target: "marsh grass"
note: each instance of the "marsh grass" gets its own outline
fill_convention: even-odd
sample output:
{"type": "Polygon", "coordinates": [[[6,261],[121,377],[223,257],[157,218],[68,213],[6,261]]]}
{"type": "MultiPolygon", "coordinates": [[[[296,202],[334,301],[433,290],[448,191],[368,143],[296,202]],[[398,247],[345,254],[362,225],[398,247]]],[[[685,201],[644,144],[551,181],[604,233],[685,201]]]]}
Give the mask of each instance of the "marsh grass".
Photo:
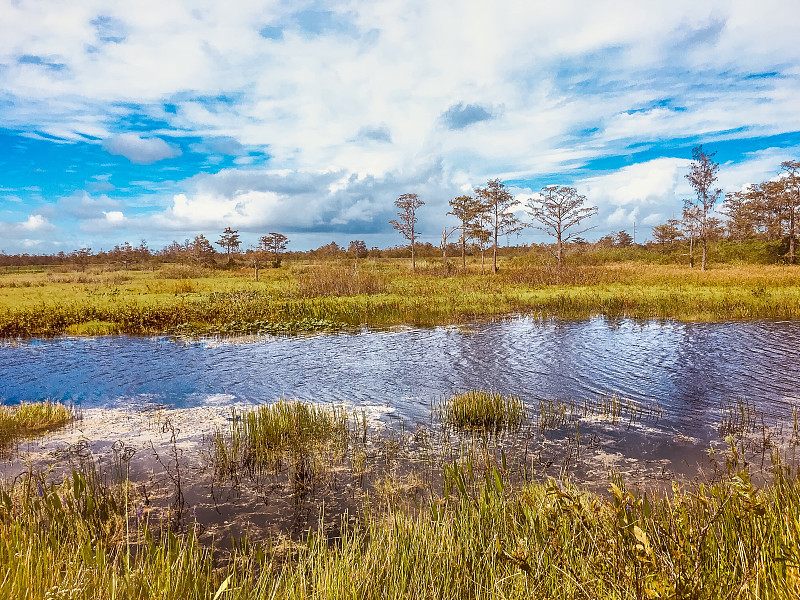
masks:
{"type": "Polygon", "coordinates": [[[289,269],[266,269],[258,282],[239,270],[198,272],[190,267],[165,267],[166,274],[135,271],[38,272],[0,274],[0,337],[57,335],[91,320],[114,324],[99,331],[133,334],[173,332],[190,334],[289,333],[367,326],[382,327],[399,324],[430,326],[520,314],[541,318],[584,319],[599,315],[615,318],[701,320],[800,319],[800,272],[789,266],[726,266],[701,273],[677,265],[646,265],[639,263],[552,266],[514,261],[504,261],[499,276],[483,276],[470,270],[456,274],[410,273],[401,262],[384,261],[330,262],[290,265],[289,269]]]}
{"type": "Polygon", "coordinates": [[[307,298],[326,296],[350,296],[383,294],[387,291],[388,279],[385,274],[375,269],[373,265],[362,264],[360,268],[355,264],[335,263],[318,265],[302,268],[296,275],[296,285],[298,297],[307,298]]]}
{"type": "Polygon", "coordinates": [[[212,446],[212,459],[217,477],[237,480],[244,472],[254,479],[267,472],[277,474],[287,470],[292,486],[298,491],[302,491],[324,475],[326,465],[342,457],[347,450],[350,436],[348,415],[344,409],[332,406],[324,406],[282,399],[277,402],[250,410],[240,414],[234,412],[228,432],[216,431],[212,446]]]}
{"type": "MultiPolygon", "coordinates": [[[[595,495],[558,480],[512,487],[499,464],[484,469],[465,461],[443,470],[447,494],[432,494],[410,510],[394,500],[366,506],[356,519],[337,521],[335,537],[321,526],[297,541],[241,539],[227,553],[200,544],[195,528],[177,536],[131,514],[117,492],[79,471],[55,485],[33,472],[0,491],[0,597],[36,600],[48,598],[186,599],[315,598],[323,599],[444,598],[485,599],[593,598],[628,599],[663,598],[798,598],[800,585],[800,484],[779,462],[774,464],[774,481],[765,488],[756,487],[742,466],[733,460],[726,476],[717,483],[684,487],[674,483],[670,494],[658,497],[628,490],[622,477],[612,472],[607,493],[595,495]]],[[[415,494],[423,482],[407,476],[383,481],[387,497],[415,494]]]]}
{"type": "Polygon", "coordinates": [[[0,449],[6,448],[14,442],[20,439],[37,435],[66,425],[76,417],[75,409],[58,402],[48,400],[43,402],[24,402],[16,406],[0,406],[0,449]]]}
{"type": "Polygon", "coordinates": [[[457,429],[466,430],[471,430],[475,429],[489,431],[515,430],[522,426],[526,416],[524,404],[518,395],[505,395],[495,392],[479,390],[470,390],[449,396],[443,403],[441,411],[445,423],[457,429]]]}

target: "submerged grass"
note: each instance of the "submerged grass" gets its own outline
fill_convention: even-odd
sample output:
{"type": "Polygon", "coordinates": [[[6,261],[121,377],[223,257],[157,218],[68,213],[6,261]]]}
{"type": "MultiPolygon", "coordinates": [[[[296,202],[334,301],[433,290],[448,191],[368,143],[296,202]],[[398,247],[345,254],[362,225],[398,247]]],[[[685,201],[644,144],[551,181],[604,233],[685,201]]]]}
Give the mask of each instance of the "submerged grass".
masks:
{"type": "Polygon", "coordinates": [[[0,406],[0,450],[18,439],[35,435],[63,426],[75,419],[75,410],[61,403],[47,400],[43,402],[24,402],[16,406],[0,406]]]}

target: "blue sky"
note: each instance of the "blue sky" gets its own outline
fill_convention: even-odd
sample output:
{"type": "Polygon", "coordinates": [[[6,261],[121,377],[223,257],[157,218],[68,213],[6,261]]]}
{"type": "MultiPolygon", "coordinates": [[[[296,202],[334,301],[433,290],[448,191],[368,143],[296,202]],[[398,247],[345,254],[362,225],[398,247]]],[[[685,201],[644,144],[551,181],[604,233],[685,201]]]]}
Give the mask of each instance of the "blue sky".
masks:
{"type": "MultiPolygon", "coordinates": [[[[499,176],[523,203],[546,184],[574,185],[599,209],[590,238],[637,225],[637,239],[647,238],[651,227],[680,213],[683,199],[692,193],[685,179],[693,145],[702,144],[721,164],[719,183],[727,192],[777,175],[781,161],[800,158],[800,48],[797,42],[800,6],[796,1],[540,2],[451,3],[407,0],[364,2],[135,2],[0,0],[0,252],[48,253],[146,240],[153,249],[203,233],[214,240],[227,225],[239,229],[246,246],[271,230],[287,234],[296,250],[362,238],[370,247],[403,243],[389,223],[397,196],[414,191],[427,204],[418,211],[422,240],[437,243],[449,224],[447,200],[499,176]]],[[[528,229],[514,243],[544,242],[543,234],[528,229]]]]}

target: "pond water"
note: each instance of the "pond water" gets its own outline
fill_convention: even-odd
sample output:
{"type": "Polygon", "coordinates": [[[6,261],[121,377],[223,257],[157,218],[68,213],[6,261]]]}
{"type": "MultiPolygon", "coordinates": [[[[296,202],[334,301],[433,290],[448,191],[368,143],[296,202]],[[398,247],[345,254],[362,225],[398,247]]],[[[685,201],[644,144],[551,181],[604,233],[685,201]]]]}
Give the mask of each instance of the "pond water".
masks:
{"type": "Polygon", "coordinates": [[[476,388],[516,394],[534,408],[541,397],[580,401],[611,393],[646,404],[657,403],[664,411],[661,424],[690,434],[717,421],[721,403],[739,398],[751,401],[770,418],[785,418],[800,398],[800,322],[687,323],[597,319],[571,322],[520,318],[465,326],[302,337],[261,337],[244,340],[204,339],[189,341],[163,337],[62,338],[0,343],[0,402],[7,404],[50,398],[78,403],[85,407],[139,408],[153,406],[181,408],[236,403],[258,403],[282,397],[381,408],[408,422],[429,420],[431,403],[451,392],[476,388]]]}

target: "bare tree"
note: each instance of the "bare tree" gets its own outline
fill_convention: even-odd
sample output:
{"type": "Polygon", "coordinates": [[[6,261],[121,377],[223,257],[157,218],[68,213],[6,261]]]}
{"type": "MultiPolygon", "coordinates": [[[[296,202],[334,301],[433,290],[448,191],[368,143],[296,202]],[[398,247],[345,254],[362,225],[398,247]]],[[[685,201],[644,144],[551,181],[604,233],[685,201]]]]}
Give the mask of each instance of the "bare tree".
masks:
{"type": "Polygon", "coordinates": [[[717,179],[719,164],[713,161],[713,157],[716,153],[707,154],[703,150],[702,145],[692,149],[693,160],[690,166],[690,171],[686,176],[696,194],[696,200],[686,200],[685,206],[696,209],[696,217],[699,230],[698,234],[702,245],[702,255],[701,270],[706,270],[707,262],[707,243],[709,235],[709,215],[716,201],[722,193],[721,189],[714,189],[713,186],[717,179]]]}
{"type": "Polygon", "coordinates": [[[466,195],[462,195],[448,201],[452,209],[448,214],[455,216],[462,223],[459,227],[461,231],[460,239],[462,254],[462,267],[466,269],[466,249],[467,241],[474,222],[483,210],[480,200],[466,195]]]}
{"type": "Polygon", "coordinates": [[[597,214],[599,208],[595,206],[584,206],[587,198],[577,192],[575,188],[564,186],[545,186],[537,197],[531,198],[527,204],[531,217],[541,225],[532,224],[531,226],[544,232],[556,239],[556,252],[557,264],[561,266],[563,250],[563,244],[594,227],[588,227],[573,231],[568,231],[577,226],[584,220],[597,214]]]}
{"type": "Polygon", "coordinates": [[[694,247],[695,241],[700,236],[701,228],[701,214],[700,209],[696,206],[684,206],[682,213],[682,218],[681,222],[683,235],[689,240],[689,264],[690,268],[694,268],[694,247]]]}
{"type": "Polygon", "coordinates": [[[419,199],[417,194],[406,193],[402,195],[395,201],[395,205],[400,209],[398,213],[399,220],[390,220],[390,222],[396,230],[400,231],[403,236],[410,241],[412,261],[412,270],[416,270],[415,259],[416,223],[416,209],[425,204],[419,199]]]}
{"type": "Polygon", "coordinates": [[[274,256],[273,265],[275,268],[279,267],[281,263],[280,253],[285,250],[289,241],[285,235],[275,232],[271,232],[267,235],[259,238],[259,249],[270,253],[274,256]]]}
{"type": "Polygon", "coordinates": [[[485,188],[475,188],[474,192],[481,201],[482,207],[488,216],[489,230],[492,234],[493,246],[492,274],[497,272],[497,259],[498,237],[520,231],[524,226],[509,209],[515,202],[514,198],[506,189],[503,183],[498,179],[488,181],[485,188]]]}

